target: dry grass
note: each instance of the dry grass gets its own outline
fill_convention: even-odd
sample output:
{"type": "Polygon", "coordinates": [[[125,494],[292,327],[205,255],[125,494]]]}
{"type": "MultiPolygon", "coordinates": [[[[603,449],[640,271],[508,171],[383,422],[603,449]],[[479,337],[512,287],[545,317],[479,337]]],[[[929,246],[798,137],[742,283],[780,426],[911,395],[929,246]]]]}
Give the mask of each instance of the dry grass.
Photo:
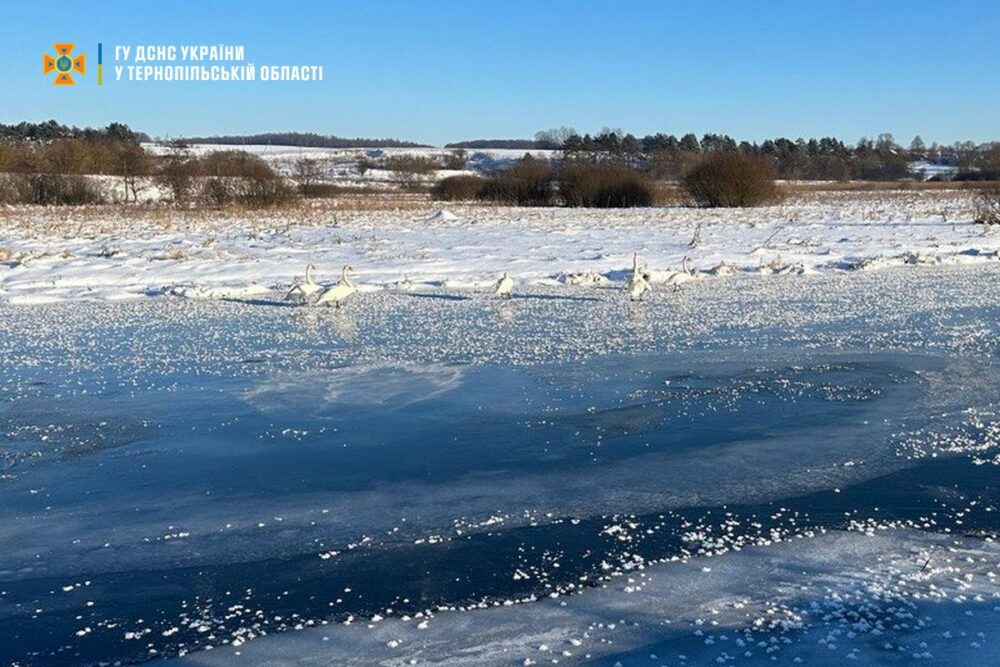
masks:
{"type": "MultiPolygon", "coordinates": [[[[351,195],[363,195],[378,196],[386,194],[388,188],[371,185],[345,185],[323,182],[310,185],[308,198],[336,198],[351,195]]],[[[394,188],[391,192],[399,190],[394,188]]]]}
{"type": "MultiPolygon", "coordinates": [[[[464,216],[475,219],[475,209],[486,210],[505,207],[497,202],[479,202],[474,205],[434,202],[428,194],[382,191],[377,194],[348,194],[332,199],[306,199],[289,208],[256,210],[180,207],[169,204],[116,204],[51,207],[26,205],[0,206],[0,237],[29,239],[131,237],[163,233],[204,239],[223,235],[234,228],[253,233],[285,233],[294,228],[313,227],[386,217],[420,220],[444,205],[464,210],[464,216]]],[[[904,189],[895,184],[867,183],[791,183],[783,185],[788,195],[783,206],[848,206],[861,218],[883,219],[887,205],[914,211],[940,210],[941,217],[951,220],[972,216],[974,195],[984,184],[952,183],[912,184],[904,189]]],[[[681,207],[683,203],[677,182],[657,181],[654,185],[654,206],[681,207]]],[[[17,260],[11,253],[0,250],[0,261],[17,260]]]]}
{"type": "Polygon", "coordinates": [[[1000,225],[1000,186],[995,186],[981,190],[978,194],[975,200],[975,220],[978,224],[993,225],[1000,225]]]}
{"type": "Polygon", "coordinates": [[[0,207],[0,234],[5,229],[12,229],[27,238],[80,238],[85,234],[87,238],[115,235],[125,230],[144,227],[170,233],[196,233],[210,231],[220,219],[243,223],[249,231],[286,230],[292,227],[321,226],[356,213],[407,211],[432,211],[438,208],[428,195],[393,191],[372,195],[347,195],[334,199],[320,199],[300,200],[290,207],[275,209],[250,210],[239,207],[212,208],[192,207],[178,207],[168,203],[129,205],[112,204],[51,207],[26,205],[0,207]]]}
{"type": "Polygon", "coordinates": [[[450,201],[473,201],[478,198],[483,188],[485,181],[482,177],[471,175],[457,175],[441,179],[431,190],[431,195],[435,200],[450,201]]]}
{"type": "Polygon", "coordinates": [[[350,195],[338,199],[332,208],[336,210],[365,211],[415,210],[432,210],[435,206],[428,192],[409,193],[399,192],[382,192],[376,195],[350,195]]]}
{"type": "Polygon", "coordinates": [[[786,181],[781,183],[782,187],[791,194],[806,192],[868,192],[972,190],[978,190],[990,185],[990,182],[958,181],[858,181],[786,181]]]}
{"type": "Polygon", "coordinates": [[[653,201],[654,205],[665,206],[677,206],[682,205],[684,201],[683,194],[677,181],[655,181],[653,185],[653,201]]]}

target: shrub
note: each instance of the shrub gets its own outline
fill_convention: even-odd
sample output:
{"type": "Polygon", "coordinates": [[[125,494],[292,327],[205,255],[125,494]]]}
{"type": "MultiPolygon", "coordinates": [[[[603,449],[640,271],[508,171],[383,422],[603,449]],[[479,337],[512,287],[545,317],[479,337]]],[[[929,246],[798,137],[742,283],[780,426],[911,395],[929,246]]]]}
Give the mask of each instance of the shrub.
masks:
{"type": "Polygon", "coordinates": [[[427,188],[424,178],[439,168],[438,162],[428,156],[402,154],[389,157],[386,161],[386,165],[394,174],[397,182],[401,185],[403,189],[412,192],[417,192],[427,188]]]}
{"type": "Polygon", "coordinates": [[[314,184],[310,187],[308,196],[312,198],[334,198],[350,192],[352,188],[337,185],[337,184],[324,182],[314,184]]]}
{"type": "Polygon", "coordinates": [[[553,203],[553,192],[554,174],[550,165],[526,155],[522,160],[505,171],[487,180],[480,191],[480,198],[513,205],[532,206],[547,206],[553,203]]]}
{"type": "Polygon", "coordinates": [[[0,171],[30,174],[57,174],[64,175],[111,174],[123,176],[126,199],[130,196],[134,198],[141,185],[140,179],[150,173],[152,159],[137,143],[104,136],[91,137],[60,138],[45,142],[24,140],[13,142],[0,141],[0,171]]]}
{"type": "Polygon", "coordinates": [[[622,208],[651,205],[654,198],[654,190],[652,184],[645,176],[634,170],[620,165],[567,165],[560,177],[559,192],[566,206],[602,208],[622,208]]]}
{"type": "Polygon", "coordinates": [[[446,154],[443,159],[445,168],[451,170],[463,170],[466,168],[468,161],[468,155],[466,151],[461,149],[458,149],[446,154]]]}
{"type": "Polygon", "coordinates": [[[368,171],[377,167],[379,165],[374,160],[366,156],[357,158],[356,165],[359,175],[364,176],[368,171]]]}
{"type": "Polygon", "coordinates": [[[234,150],[210,152],[199,159],[199,169],[205,176],[224,177],[249,177],[273,175],[274,171],[263,159],[246,151],[234,150]]]}
{"type": "Polygon", "coordinates": [[[259,208],[286,205],[294,198],[294,192],[282,178],[273,173],[266,177],[257,177],[240,179],[237,191],[237,201],[246,206],[253,208],[259,208]]]}
{"type": "Polygon", "coordinates": [[[26,180],[22,174],[0,174],[0,204],[16,204],[27,203],[27,184],[26,180]]]}
{"type": "Polygon", "coordinates": [[[235,200],[235,196],[232,190],[228,187],[225,179],[221,177],[214,177],[206,180],[203,184],[201,190],[201,197],[209,203],[218,206],[222,206],[232,204],[235,200]]]}
{"type": "MultiPolygon", "coordinates": [[[[955,174],[951,180],[958,182],[979,181],[1000,181],[1000,170],[963,170],[955,174]]],[[[946,179],[936,175],[933,179],[944,180],[946,179]]]]}
{"type": "Polygon", "coordinates": [[[213,177],[206,180],[202,188],[202,197],[210,203],[219,206],[235,204],[249,208],[265,208],[288,204],[294,197],[294,190],[278,176],[271,177],[213,177]]]}
{"type": "Polygon", "coordinates": [[[14,167],[18,159],[18,150],[13,144],[4,141],[0,141],[0,172],[9,172],[14,170],[14,167]]]}
{"type": "Polygon", "coordinates": [[[68,174],[77,174],[94,173],[100,171],[103,165],[97,150],[93,150],[91,143],[78,138],[58,140],[42,146],[40,153],[45,165],[45,170],[53,173],[68,174]]]}
{"type": "Polygon", "coordinates": [[[978,224],[995,225],[1000,225],[1000,185],[993,185],[980,191],[975,199],[975,216],[974,220],[978,224]]]}
{"type": "Polygon", "coordinates": [[[11,204],[62,205],[77,205],[103,203],[104,198],[96,184],[84,176],[46,173],[38,173],[22,174],[6,174],[0,180],[0,203],[11,204]]]}
{"type": "Polygon", "coordinates": [[[277,174],[267,162],[257,156],[241,151],[219,151],[205,156],[201,161],[200,172],[210,176],[202,186],[202,195],[205,200],[219,206],[234,204],[251,208],[261,208],[284,205],[291,201],[294,195],[293,189],[277,174]]]}
{"type": "Polygon", "coordinates": [[[697,205],[708,207],[744,207],[759,206],[775,202],[780,198],[773,169],[766,163],[754,157],[737,153],[716,153],[707,158],[689,172],[685,177],[683,183],[685,191],[697,205]]]}
{"type": "Polygon", "coordinates": [[[431,189],[432,199],[450,201],[466,201],[478,198],[483,190],[485,179],[476,176],[466,175],[459,175],[442,179],[431,189]]]}
{"type": "Polygon", "coordinates": [[[425,175],[431,173],[439,168],[439,163],[430,157],[419,155],[402,154],[390,156],[386,162],[388,169],[402,175],[425,175]]]}
{"type": "Polygon", "coordinates": [[[178,203],[185,202],[191,194],[199,169],[197,161],[189,156],[181,154],[173,154],[166,157],[161,163],[155,175],[155,179],[158,184],[170,190],[174,201],[178,203]]]}

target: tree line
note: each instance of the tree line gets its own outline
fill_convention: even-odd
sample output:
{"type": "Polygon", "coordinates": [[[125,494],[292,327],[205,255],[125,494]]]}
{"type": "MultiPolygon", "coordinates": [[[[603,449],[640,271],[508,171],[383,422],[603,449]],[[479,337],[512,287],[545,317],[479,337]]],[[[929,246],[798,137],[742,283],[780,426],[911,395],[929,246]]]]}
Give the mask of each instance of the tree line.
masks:
{"type": "Polygon", "coordinates": [[[271,145],[297,147],[336,148],[420,148],[428,145],[388,138],[377,139],[361,138],[344,138],[331,135],[322,135],[315,133],[283,132],[276,132],[248,135],[234,135],[191,137],[181,139],[189,144],[252,145],[271,145]]]}
{"type": "Polygon", "coordinates": [[[143,148],[125,125],[110,130],[44,140],[0,140],[0,204],[31,204],[52,205],[95,204],[107,201],[110,188],[117,189],[116,200],[138,202],[143,191],[155,185],[169,192],[175,203],[207,203],[213,205],[239,204],[250,207],[263,207],[286,203],[293,198],[294,190],[270,165],[258,156],[239,150],[216,151],[202,156],[194,155],[184,142],[172,142],[163,146],[163,154],[156,154],[143,148]],[[114,177],[109,179],[87,178],[96,175],[114,177]]]}
{"type": "Polygon", "coordinates": [[[899,144],[891,134],[885,133],[873,138],[864,137],[852,145],[833,137],[791,139],[783,137],[758,142],[739,141],[725,134],[707,133],[700,137],[690,133],[678,136],[664,133],[649,134],[641,137],[615,129],[605,128],[594,134],[580,134],[571,128],[561,127],[538,132],[533,140],[477,140],[453,143],[445,147],[483,148],[509,148],[562,151],[569,159],[602,163],[623,164],[646,172],[657,179],[680,180],[706,156],[718,153],[734,153],[760,158],[772,167],[778,178],[789,180],[860,180],[881,181],[911,178],[910,164],[918,160],[955,167],[958,171],[956,180],[1000,180],[1000,142],[977,143],[966,141],[947,145],[927,144],[918,135],[905,147],[899,144]]]}
{"type": "Polygon", "coordinates": [[[833,137],[793,140],[781,137],[760,142],[737,141],[728,135],[709,133],[699,138],[690,132],[680,137],[661,133],[639,137],[616,130],[605,130],[593,136],[558,130],[539,133],[536,141],[557,148],[568,154],[598,160],[627,162],[647,170],[658,178],[678,179],[689,171],[703,156],[718,153],[733,153],[756,157],[770,164],[779,178],[789,180],[899,180],[911,177],[910,163],[923,160],[955,167],[964,172],[1000,173],[1000,143],[977,144],[970,142],[959,142],[950,146],[928,145],[917,135],[907,148],[902,146],[888,132],[873,138],[862,138],[853,146],[833,137]]]}
{"type": "Polygon", "coordinates": [[[506,149],[527,150],[552,148],[548,144],[534,140],[524,139],[478,139],[476,140],[463,141],[445,144],[444,148],[463,149],[506,149]]]}
{"type": "Polygon", "coordinates": [[[149,136],[141,132],[136,132],[123,123],[114,122],[103,128],[85,128],[63,125],[52,119],[38,123],[24,122],[13,124],[0,124],[0,141],[14,142],[19,141],[51,141],[69,139],[102,140],[137,144],[150,141],[149,136]]]}

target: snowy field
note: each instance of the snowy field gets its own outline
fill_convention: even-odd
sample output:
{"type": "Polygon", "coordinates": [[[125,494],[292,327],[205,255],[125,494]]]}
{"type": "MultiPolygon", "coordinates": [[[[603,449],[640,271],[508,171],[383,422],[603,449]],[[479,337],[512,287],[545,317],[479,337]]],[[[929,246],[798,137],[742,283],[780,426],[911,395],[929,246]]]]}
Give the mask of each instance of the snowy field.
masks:
{"type": "Polygon", "coordinates": [[[624,285],[634,252],[638,252],[655,286],[692,279],[721,280],[736,274],[831,274],[904,265],[973,264],[997,262],[1000,232],[974,223],[969,194],[959,191],[915,191],[890,193],[831,192],[797,195],[782,206],[732,211],[672,207],[610,211],[550,208],[540,209],[458,205],[444,208],[413,198],[392,196],[314,203],[300,209],[278,212],[175,212],[160,208],[41,209],[15,208],[0,211],[0,301],[15,304],[136,299],[172,295],[199,298],[271,297],[283,293],[314,263],[317,283],[335,282],[343,265],[350,264],[361,291],[401,288],[482,290],[507,271],[519,286],[624,285]]]}
{"type": "MultiPolygon", "coordinates": [[[[436,158],[450,155],[461,149],[424,147],[406,148],[340,148],[300,147],[256,144],[238,145],[214,144],[192,144],[188,150],[195,155],[202,155],[223,150],[236,150],[248,152],[259,156],[273,164],[282,165],[303,157],[343,164],[352,164],[360,157],[404,155],[423,156],[436,158]]],[[[528,154],[540,159],[548,159],[562,152],[545,149],[523,149],[477,148],[464,150],[467,156],[481,155],[497,161],[516,160],[528,154]]],[[[150,143],[142,145],[144,149],[155,154],[167,154],[171,149],[161,144],[150,143]]]]}
{"type": "Polygon", "coordinates": [[[477,664],[726,665],[990,665],[996,662],[1000,623],[1000,336],[1000,231],[973,224],[967,195],[959,191],[803,194],[779,207],[733,211],[664,208],[609,211],[435,205],[412,197],[345,199],[279,212],[178,212],[163,208],[4,209],[0,221],[0,665],[112,665],[164,659],[179,665],[477,664]],[[340,309],[288,303],[281,298],[310,262],[325,283],[351,263],[359,289],[340,309]],[[643,302],[630,302],[622,289],[636,251],[654,283],[643,302]],[[497,300],[489,288],[503,271],[516,279],[513,299],[497,300]]]}
{"type": "MultiPolygon", "coordinates": [[[[380,161],[384,158],[407,156],[426,158],[440,162],[460,151],[466,156],[466,166],[463,170],[439,169],[426,177],[431,182],[449,176],[464,174],[480,174],[510,166],[527,155],[542,160],[550,160],[562,152],[543,149],[508,149],[486,148],[482,149],[410,148],[332,148],[255,145],[193,144],[188,149],[191,155],[201,156],[218,151],[235,150],[251,153],[265,160],[279,173],[287,177],[294,177],[296,162],[303,159],[314,163],[318,168],[324,182],[345,186],[385,187],[390,188],[398,187],[398,175],[383,167],[375,166],[362,173],[357,168],[358,160],[380,161]]],[[[143,144],[144,149],[153,154],[168,154],[170,149],[160,144],[143,144]]]]}

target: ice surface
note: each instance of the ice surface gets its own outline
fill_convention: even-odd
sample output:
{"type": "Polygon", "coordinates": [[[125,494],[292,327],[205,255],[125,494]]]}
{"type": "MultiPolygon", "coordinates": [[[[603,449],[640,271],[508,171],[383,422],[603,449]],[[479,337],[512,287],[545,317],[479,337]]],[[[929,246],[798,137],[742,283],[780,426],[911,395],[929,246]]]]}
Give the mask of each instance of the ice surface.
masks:
{"type": "Polygon", "coordinates": [[[464,371],[461,366],[432,365],[424,366],[404,365],[359,365],[307,373],[286,374],[270,378],[248,389],[245,399],[260,411],[289,418],[299,418],[305,415],[317,417],[335,416],[345,410],[355,410],[373,406],[384,408],[401,408],[416,402],[430,400],[442,393],[461,386],[464,371]]]}
{"type": "Polygon", "coordinates": [[[709,559],[657,565],[624,573],[599,589],[525,605],[491,606],[469,613],[446,612],[419,618],[358,619],[354,624],[326,624],[262,641],[194,654],[176,662],[187,665],[355,665],[466,665],[577,664],[583,662],[630,665],[799,664],[815,665],[870,664],[916,664],[986,665],[995,657],[996,628],[1000,620],[1000,548],[994,543],[892,530],[871,536],[855,533],[830,534],[768,548],[756,547],[709,559]]]}
{"type": "MultiPolygon", "coordinates": [[[[773,636],[782,646],[818,644],[817,627],[840,628],[836,595],[867,611],[888,580],[890,596],[871,613],[899,620],[886,642],[911,652],[949,653],[968,664],[991,639],[991,582],[995,585],[997,410],[996,265],[901,268],[782,280],[740,276],[629,304],[618,290],[560,285],[524,288],[506,304],[448,287],[364,294],[340,311],[227,301],[171,299],[0,307],[0,447],[3,464],[0,480],[0,636],[0,662],[70,664],[141,660],[215,646],[221,657],[253,635],[264,653],[278,631],[355,620],[322,647],[285,645],[308,661],[331,661],[351,648],[385,658],[578,660],[537,648],[564,645],[580,628],[595,635],[584,654],[630,663],[671,649],[667,664],[714,662],[758,618],[792,619],[815,600],[825,614],[773,636]],[[972,561],[931,559],[935,587],[972,587],[937,606],[920,599],[918,619],[903,620],[912,590],[894,582],[961,536],[972,561]],[[684,599],[713,603],[729,587],[752,599],[753,616],[687,605],[727,628],[726,640],[651,623],[649,613],[697,623],[679,610],[684,599]],[[446,618],[440,637],[468,636],[459,644],[426,646],[382,628],[418,629],[430,613],[429,631],[446,618]],[[985,636],[946,641],[929,631],[956,625],[951,610],[971,611],[985,636]],[[544,620],[568,599],[613,628],[612,634],[566,619],[544,620]],[[656,570],[663,601],[629,605],[647,570],[656,570]],[[481,606],[537,600],[555,593],[557,601],[503,608],[503,622],[479,621],[481,606]],[[373,616],[400,618],[416,619],[366,627],[373,616]],[[823,587],[798,572],[815,568],[823,587]],[[934,622],[907,634],[923,614],[934,622]]],[[[857,642],[837,636],[837,655],[883,651],[857,632],[857,642]]],[[[779,655],[817,659],[793,647],[779,655]]]]}

